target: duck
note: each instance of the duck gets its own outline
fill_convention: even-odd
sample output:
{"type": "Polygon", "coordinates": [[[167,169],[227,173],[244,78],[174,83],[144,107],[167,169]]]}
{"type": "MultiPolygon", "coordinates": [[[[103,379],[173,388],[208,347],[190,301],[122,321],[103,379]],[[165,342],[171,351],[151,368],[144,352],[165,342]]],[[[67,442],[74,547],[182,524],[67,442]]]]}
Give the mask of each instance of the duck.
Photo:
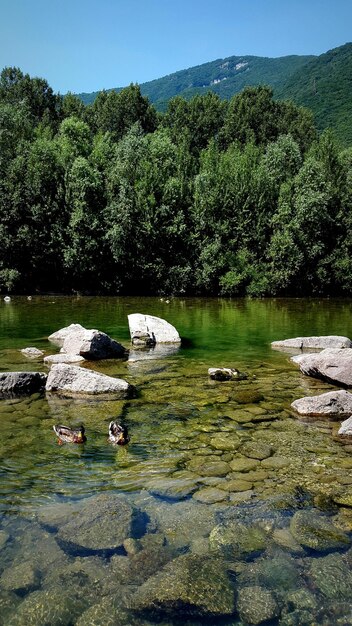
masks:
{"type": "Polygon", "coordinates": [[[111,421],[109,425],[109,441],[115,444],[119,445],[123,445],[127,444],[130,440],[127,427],[123,425],[120,425],[113,421],[111,421]]]}
{"type": "Polygon", "coordinates": [[[86,441],[85,430],[83,426],[73,429],[63,425],[54,425],[53,429],[59,439],[58,443],[61,445],[63,443],[74,443],[81,444],[86,441]]]}

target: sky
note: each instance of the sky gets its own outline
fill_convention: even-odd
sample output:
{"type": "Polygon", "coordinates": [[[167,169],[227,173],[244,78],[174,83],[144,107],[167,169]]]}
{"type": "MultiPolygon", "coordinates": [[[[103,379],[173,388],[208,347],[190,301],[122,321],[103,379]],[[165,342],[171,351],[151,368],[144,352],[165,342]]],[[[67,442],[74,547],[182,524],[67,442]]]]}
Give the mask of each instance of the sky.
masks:
{"type": "Polygon", "coordinates": [[[7,66],[18,66],[24,73],[45,78],[55,92],[89,92],[146,82],[186,68],[229,56],[249,55],[275,57],[296,54],[302,55],[311,54],[318,55],[352,40],[352,0],[0,0],[0,70],[7,66]]]}

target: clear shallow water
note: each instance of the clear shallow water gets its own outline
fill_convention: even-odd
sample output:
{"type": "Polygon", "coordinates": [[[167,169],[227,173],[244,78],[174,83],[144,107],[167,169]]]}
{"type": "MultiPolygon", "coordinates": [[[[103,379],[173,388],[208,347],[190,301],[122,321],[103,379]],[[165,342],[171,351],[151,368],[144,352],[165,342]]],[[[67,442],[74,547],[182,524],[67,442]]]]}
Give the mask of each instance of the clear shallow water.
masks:
{"type": "Polygon", "coordinates": [[[137,398],[128,401],[64,399],[54,395],[0,400],[0,617],[0,624],[173,624],[182,619],[189,623],[234,624],[259,623],[267,618],[271,624],[346,624],[352,622],[350,566],[352,518],[349,507],[337,505],[338,496],[352,494],[352,451],[333,440],[333,423],[305,423],[293,417],[289,404],[296,398],[333,389],[331,385],[303,377],[285,354],[270,349],[271,340],[302,335],[338,334],[352,336],[351,301],[174,299],[167,304],[158,299],[33,297],[32,301],[14,297],[9,305],[0,301],[0,370],[46,370],[41,362],[24,357],[18,350],[33,345],[50,354],[58,350],[47,341],[48,334],[73,322],[102,330],[129,347],[127,313],[140,312],[161,316],[175,325],[184,340],[181,348],[162,357],[141,359],[141,353],[131,354],[132,360],[86,363],[89,368],[126,379],[137,387],[137,398]],[[51,425],[58,423],[85,423],[88,440],[84,446],[58,446],[51,425]],[[234,383],[210,383],[206,372],[210,366],[232,366],[250,374],[247,380],[234,383]],[[132,438],[128,447],[117,449],[107,443],[107,425],[113,417],[127,424],[132,438]],[[122,536],[110,536],[110,528],[117,523],[112,510],[127,508],[125,517],[116,519],[122,536]]]}

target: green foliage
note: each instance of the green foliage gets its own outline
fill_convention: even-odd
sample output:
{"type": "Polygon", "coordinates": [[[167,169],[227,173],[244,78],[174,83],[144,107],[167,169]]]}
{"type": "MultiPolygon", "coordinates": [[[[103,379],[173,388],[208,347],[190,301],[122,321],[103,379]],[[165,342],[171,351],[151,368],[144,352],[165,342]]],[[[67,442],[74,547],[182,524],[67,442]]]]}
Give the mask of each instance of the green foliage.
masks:
{"type": "Polygon", "coordinates": [[[43,291],[145,294],[196,294],[261,297],[271,295],[313,295],[350,294],[352,283],[352,150],[343,150],[330,131],[318,137],[310,113],[288,102],[276,102],[269,86],[249,87],[226,103],[213,93],[198,95],[188,101],[178,96],[170,101],[164,115],[158,115],[136,85],[119,92],[101,93],[92,106],[86,108],[71,94],[61,98],[54,96],[45,81],[25,76],[17,69],[3,71],[0,81],[0,289],[4,291],[43,291]]]}

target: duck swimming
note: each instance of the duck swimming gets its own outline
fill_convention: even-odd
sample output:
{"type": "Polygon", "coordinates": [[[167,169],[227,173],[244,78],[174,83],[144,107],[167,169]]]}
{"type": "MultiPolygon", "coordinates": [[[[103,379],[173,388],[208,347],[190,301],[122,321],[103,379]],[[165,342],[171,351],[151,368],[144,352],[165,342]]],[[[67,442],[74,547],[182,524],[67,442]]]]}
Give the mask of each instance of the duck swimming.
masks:
{"type": "Polygon", "coordinates": [[[109,441],[115,444],[119,445],[123,445],[127,444],[130,440],[130,438],[128,434],[128,430],[126,426],[120,425],[113,421],[111,421],[109,425],[109,441]]]}
{"type": "Polygon", "coordinates": [[[86,440],[85,434],[85,430],[83,426],[81,426],[76,429],[72,429],[66,426],[60,425],[54,425],[53,429],[59,439],[59,444],[66,443],[76,443],[80,444],[85,442],[86,440]]]}

